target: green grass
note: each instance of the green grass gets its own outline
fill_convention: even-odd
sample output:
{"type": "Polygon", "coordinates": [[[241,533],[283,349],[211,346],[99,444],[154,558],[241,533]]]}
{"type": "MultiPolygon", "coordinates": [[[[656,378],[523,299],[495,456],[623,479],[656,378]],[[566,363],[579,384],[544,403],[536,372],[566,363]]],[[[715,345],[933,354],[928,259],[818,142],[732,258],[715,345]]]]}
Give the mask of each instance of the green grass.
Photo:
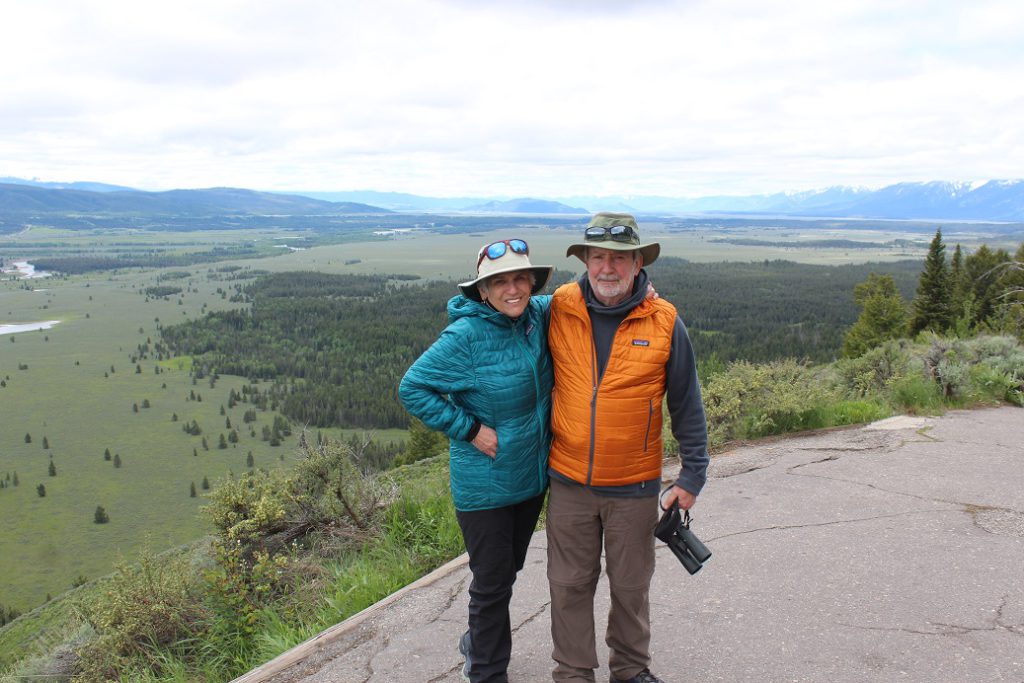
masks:
{"type": "Polygon", "coordinates": [[[0,322],[62,321],[50,330],[0,336],[0,374],[7,386],[0,388],[0,476],[16,472],[21,485],[0,490],[0,516],[6,521],[0,537],[0,602],[25,611],[68,589],[79,575],[91,578],[108,573],[119,556],[132,556],[146,540],[161,549],[189,541],[208,531],[195,512],[203,499],[188,496],[192,481],[200,491],[204,475],[210,482],[246,468],[246,453],[252,450],[257,467],[270,467],[292,456],[293,439],[274,449],[260,439],[261,427],[272,422],[272,413],[259,413],[255,439],[242,426],[246,402],[220,416],[231,388],[240,389],[243,379],[224,376],[212,390],[206,380],[193,385],[185,364],[181,370],[174,361],[160,364],[164,371],[156,375],[154,359],[140,361],[141,374],[129,360],[139,343],[160,338],[155,319],[167,324],[198,315],[204,303],[213,308],[230,305],[214,290],[225,283],[205,281],[206,265],[190,281],[197,292],[186,292],[179,307],[176,300],[147,300],[137,292],[155,281],[158,272],[132,272],[67,279],[29,281],[35,291],[22,289],[22,283],[0,282],[0,322]],[[216,447],[228,416],[239,429],[240,443],[224,451],[216,447]],[[182,423],[194,419],[202,425],[210,450],[204,452],[200,438],[184,434],[182,423]],[[93,524],[95,506],[102,505],[111,517],[109,525],[93,524]],[[107,447],[123,461],[120,470],[102,458],[107,447]],[[47,476],[51,456],[58,476],[47,476]],[[46,486],[46,498],[37,496],[37,484],[46,486]],[[203,401],[187,400],[193,389],[203,401]],[[51,448],[42,448],[44,435],[51,448]]]}

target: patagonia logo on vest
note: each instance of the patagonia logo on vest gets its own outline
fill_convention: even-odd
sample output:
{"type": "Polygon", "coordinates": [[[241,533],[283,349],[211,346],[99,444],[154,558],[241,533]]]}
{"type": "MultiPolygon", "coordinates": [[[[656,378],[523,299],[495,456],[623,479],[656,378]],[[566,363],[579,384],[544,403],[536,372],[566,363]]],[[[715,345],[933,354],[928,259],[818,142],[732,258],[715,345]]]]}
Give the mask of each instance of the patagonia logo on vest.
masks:
{"type": "Polygon", "coordinates": [[[533,330],[534,329],[534,325],[531,321],[525,329],[524,335],[529,336],[533,330]]]}
{"type": "Polygon", "coordinates": [[[650,345],[650,341],[643,339],[632,339],[632,346],[637,346],[646,347],[650,345]]]}

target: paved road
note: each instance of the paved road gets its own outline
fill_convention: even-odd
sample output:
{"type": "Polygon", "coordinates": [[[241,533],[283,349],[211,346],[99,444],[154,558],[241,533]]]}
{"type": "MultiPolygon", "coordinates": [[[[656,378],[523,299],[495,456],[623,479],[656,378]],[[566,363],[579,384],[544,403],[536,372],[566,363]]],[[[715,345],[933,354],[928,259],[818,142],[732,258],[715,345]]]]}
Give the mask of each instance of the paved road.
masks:
{"type": "MultiPolygon", "coordinates": [[[[940,418],[892,418],[872,425],[741,447],[714,457],[708,484],[694,511],[694,528],[715,553],[704,569],[691,578],[661,543],[652,594],[653,671],[669,682],[855,682],[1024,683],[1024,409],[1008,408],[952,412],[940,418]]],[[[248,682],[299,683],[458,682],[462,662],[455,645],[464,628],[469,574],[463,558],[452,563],[406,591],[242,678],[248,682]]],[[[550,681],[549,603],[544,569],[545,535],[537,533],[513,600],[514,652],[508,678],[515,683],[550,681]]],[[[598,633],[603,633],[602,615],[607,612],[607,586],[599,586],[598,633]]],[[[598,681],[608,680],[607,666],[598,670],[598,681]]]]}

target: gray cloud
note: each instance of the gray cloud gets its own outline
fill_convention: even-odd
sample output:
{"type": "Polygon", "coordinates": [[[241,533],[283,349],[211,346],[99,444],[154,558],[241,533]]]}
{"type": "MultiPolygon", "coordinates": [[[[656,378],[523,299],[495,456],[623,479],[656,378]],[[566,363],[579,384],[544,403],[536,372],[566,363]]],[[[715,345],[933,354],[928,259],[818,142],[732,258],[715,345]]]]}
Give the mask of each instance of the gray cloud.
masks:
{"type": "Polygon", "coordinates": [[[872,0],[856,3],[675,2],[392,0],[364,3],[255,1],[242,4],[188,0],[153,8],[116,0],[77,5],[55,0],[16,4],[0,29],[0,79],[6,90],[0,109],[0,173],[166,187],[230,184],[268,189],[376,189],[445,194],[593,194],[598,186],[614,192],[741,192],[803,189],[840,183],[878,185],[901,180],[1018,177],[1023,134],[1017,122],[1024,103],[1024,9],[1003,0],[945,4],[872,0]]]}

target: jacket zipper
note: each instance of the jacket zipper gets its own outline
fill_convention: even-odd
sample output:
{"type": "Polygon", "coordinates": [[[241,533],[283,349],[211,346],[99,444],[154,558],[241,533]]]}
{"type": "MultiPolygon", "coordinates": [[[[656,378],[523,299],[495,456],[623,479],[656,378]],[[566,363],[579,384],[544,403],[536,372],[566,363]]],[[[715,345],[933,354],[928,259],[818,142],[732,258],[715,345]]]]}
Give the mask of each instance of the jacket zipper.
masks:
{"type": "Polygon", "coordinates": [[[649,399],[649,412],[647,425],[644,438],[644,452],[648,451],[649,436],[653,418],[654,411],[653,400],[649,399]]]}
{"type": "Polygon", "coordinates": [[[591,330],[590,338],[591,342],[592,395],[591,402],[590,435],[588,461],[588,469],[586,479],[586,486],[591,485],[593,471],[595,463],[596,423],[596,408],[597,396],[600,383],[600,379],[597,374],[596,355],[596,348],[591,330]]]}
{"type": "MultiPolygon", "coordinates": [[[[573,312],[573,314],[584,318],[585,326],[590,331],[591,351],[592,388],[589,450],[588,459],[588,468],[585,485],[590,486],[595,462],[596,422],[596,410],[597,398],[601,380],[598,376],[596,361],[596,347],[593,335],[593,328],[588,315],[573,312]]],[[[638,317],[634,308],[621,322],[613,336],[608,362],[610,364],[612,359],[611,354],[615,347],[615,340],[624,323],[633,318],[638,317]]],[[[650,409],[647,430],[649,434],[651,419],[653,412],[653,404],[650,409]]],[[[647,435],[645,433],[645,452],[646,450],[647,435]]]]}

